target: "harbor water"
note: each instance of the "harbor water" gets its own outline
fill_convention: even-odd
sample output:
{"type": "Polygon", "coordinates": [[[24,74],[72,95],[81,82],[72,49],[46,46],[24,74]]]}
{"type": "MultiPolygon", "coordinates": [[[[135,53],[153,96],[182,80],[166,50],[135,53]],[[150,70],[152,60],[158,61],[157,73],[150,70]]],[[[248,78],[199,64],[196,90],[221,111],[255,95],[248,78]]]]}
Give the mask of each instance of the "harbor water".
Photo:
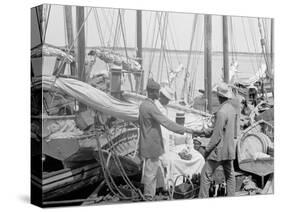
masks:
{"type": "MultiPolygon", "coordinates": [[[[189,53],[180,51],[170,51],[165,53],[165,59],[162,52],[158,51],[145,50],[143,53],[144,84],[144,87],[148,78],[148,77],[152,77],[156,80],[161,83],[168,83],[168,74],[171,70],[175,70],[180,66],[185,67],[183,71],[179,72],[172,85],[178,96],[180,95],[183,86],[186,68],[188,66],[189,77],[194,73],[195,77],[194,81],[195,85],[195,96],[199,94],[198,89],[204,89],[204,52],[192,52],[190,58],[189,67],[188,62],[189,53]]],[[[258,71],[260,67],[264,62],[263,56],[261,54],[243,53],[237,53],[237,54],[229,56],[229,64],[231,65],[232,62],[238,62],[238,75],[240,79],[247,79],[251,77],[258,71]]],[[[222,52],[215,52],[212,56],[212,84],[218,83],[222,79],[223,73],[223,57],[222,52]]],[[[106,70],[107,68],[106,63],[99,59],[97,59],[95,64],[92,69],[92,72],[98,72],[101,70],[106,70]]],[[[130,85],[128,80],[124,80],[123,90],[130,90],[130,85]]],[[[128,54],[130,56],[135,56],[135,51],[129,51],[128,54]]],[[[125,55],[125,52],[118,52],[125,55]]]]}

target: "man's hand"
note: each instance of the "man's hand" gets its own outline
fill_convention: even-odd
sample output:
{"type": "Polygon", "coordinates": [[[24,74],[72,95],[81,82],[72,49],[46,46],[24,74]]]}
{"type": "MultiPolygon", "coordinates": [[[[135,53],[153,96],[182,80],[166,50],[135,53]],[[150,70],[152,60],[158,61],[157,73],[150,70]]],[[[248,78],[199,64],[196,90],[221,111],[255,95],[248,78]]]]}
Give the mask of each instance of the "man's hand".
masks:
{"type": "Polygon", "coordinates": [[[206,151],[206,149],[204,149],[204,153],[203,156],[206,160],[209,155],[209,152],[206,151]]]}
{"type": "Polygon", "coordinates": [[[184,129],[186,129],[185,132],[191,134],[195,135],[196,136],[202,134],[203,130],[203,128],[199,130],[195,130],[187,128],[184,129]]]}
{"type": "Polygon", "coordinates": [[[204,133],[203,132],[202,130],[198,131],[200,130],[193,130],[192,134],[194,135],[192,136],[200,137],[202,137],[200,136],[204,133]]]}
{"type": "Polygon", "coordinates": [[[212,134],[213,130],[214,129],[206,128],[208,129],[204,128],[203,129],[199,131],[195,130],[193,133],[194,136],[203,137],[209,138],[212,134]]]}
{"type": "Polygon", "coordinates": [[[185,127],[185,133],[192,134],[194,132],[190,129],[185,127]]]}

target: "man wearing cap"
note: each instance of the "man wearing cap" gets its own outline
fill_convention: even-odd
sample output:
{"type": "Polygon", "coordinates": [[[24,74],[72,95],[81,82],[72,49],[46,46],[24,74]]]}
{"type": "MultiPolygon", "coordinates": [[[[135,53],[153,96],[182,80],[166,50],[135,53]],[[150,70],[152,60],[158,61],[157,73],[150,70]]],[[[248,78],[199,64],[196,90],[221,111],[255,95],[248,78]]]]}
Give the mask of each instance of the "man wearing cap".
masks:
{"type": "Polygon", "coordinates": [[[226,180],[227,186],[227,196],[235,196],[235,178],[234,174],[233,161],[235,158],[235,139],[237,138],[238,128],[239,128],[238,121],[240,109],[239,101],[235,98],[230,87],[226,83],[222,83],[217,86],[216,90],[219,101],[221,105],[220,106],[216,114],[216,120],[214,130],[211,137],[209,144],[207,145],[205,155],[206,161],[201,173],[201,182],[199,194],[199,198],[204,198],[209,197],[209,190],[212,176],[218,166],[222,165],[224,172],[226,180]]]}
{"type": "Polygon", "coordinates": [[[139,153],[144,162],[143,169],[142,182],[144,185],[144,194],[147,200],[153,200],[156,191],[157,181],[157,176],[160,170],[160,162],[159,158],[164,152],[164,146],[163,142],[161,129],[160,125],[164,126],[167,129],[176,133],[183,134],[186,132],[192,133],[190,130],[170,120],[164,115],[161,112],[157,107],[154,102],[159,96],[160,85],[152,79],[149,79],[147,85],[147,97],[141,104],[139,110],[140,137],[139,144],[139,153]]]}

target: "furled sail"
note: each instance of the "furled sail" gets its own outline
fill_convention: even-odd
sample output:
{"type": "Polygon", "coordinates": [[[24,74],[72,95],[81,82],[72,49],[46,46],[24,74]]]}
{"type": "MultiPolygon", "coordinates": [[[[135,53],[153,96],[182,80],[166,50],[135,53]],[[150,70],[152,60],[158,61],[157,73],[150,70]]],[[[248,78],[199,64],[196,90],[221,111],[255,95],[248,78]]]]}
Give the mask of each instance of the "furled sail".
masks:
{"type": "Polygon", "coordinates": [[[62,50],[56,47],[51,46],[46,44],[42,45],[41,45],[31,50],[31,56],[32,58],[46,56],[55,56],[61,58],[65,58],[67,62],[71,63],[72,62],[74,61],[74,57],[70,54],[69,54],[62,50]]]}
{"type": "MultiPolygon", "coordinates": [[[[74,98],[78,101],[94,109],[107,115],[122,119],[128,121],[137,121],[139,114],[139,102],[140,98],[137,102],[124,102],[117,99],[104,92],[97,89],[88,84],[78,80],[70,78],[57,78],[57,79],[53,76],[43,76],[42,78],[38,78],[33,82],[33,86],[36,86],[42,84],[44,90],[51,90],[55,89],[65,93],[74,98]]],[[[200,112],[190,108],[189,109],[185,108],[186,109],[180,108],[183,106],[174,105],[176,106],[170,105],[171,109],[176,113],[176,111],[181,111],[186,113],[186,117],[185,126],[189,128],[189,129],[198,130],[202,129],[202,134],[205,128],[206,129],[212,128],[212,123],[211,116],[206,114],[202,114],[200,112]]],[[[141,95],[141,99],[146,97],[142,96],[141,95]]]]}
{"type": "Polygon", "coordinates": [[[134,58],[126,57],[120,54],[109,49],[103,48],[94,48],[90,51],[89,55],[91,55],[96,56],[102,60],[107,63],[111,63],[120,66],[122,66],[122,69],[129,71],[136,72],[140,72],[141,70],[141,65],[135,60],[138,58],[134,58]]]}
{"type": "Polygon", "coordinates": [[[88,84],[78,80],[69,78],[57,78],[57,79],[53,76],[44,76],[33,83],[33,87],[41,83],[44,90],[57,89],[73,97],[78,101],[88,106],[105,114],[128,121],[137,121],[139,113],[138,105],[125,102],[123,102],[95,88],[88,84]]]}

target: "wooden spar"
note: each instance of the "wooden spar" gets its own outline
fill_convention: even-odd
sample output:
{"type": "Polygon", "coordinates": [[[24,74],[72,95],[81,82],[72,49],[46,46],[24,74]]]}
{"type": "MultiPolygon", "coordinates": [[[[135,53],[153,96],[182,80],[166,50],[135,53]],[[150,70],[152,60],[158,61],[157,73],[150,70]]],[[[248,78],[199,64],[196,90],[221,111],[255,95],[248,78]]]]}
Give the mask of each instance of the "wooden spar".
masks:
{"type": "MultiPolygon", "coordinates": [[[[66,6],[68,5],[64,6],[65,18],[66,29],[67,39],[67,45],[69,49],[70,47],[74,41],[73,30],[72,10],[72,6],[66,6]]],[[[74,62],[70,64],[70,69],[72,77],[73,76],[77,76],[75,65],[75,62],[74,62]]]]}
{"type": "Polygon", "coordinates": [[[40,39],[40,43],[43,44],[43,37],[42,26],[41,22],[42,16],[42,12],[41,12],[43,9],[43,5],[40,6],[36,7],[35,8],[36,14],[38,27],[40,39]]]}
{"type": "Polygon", "coordinates": [[[76,31],[78,35],[78,33],[80,29],[82,27],[81,31],[80,32],[78,36],[77,43],[77,54],[76,52],[77,60],[76,58],[77,64],[78,77],[81,81],[85,81],[85,29],[83,25],[83,27],[82,26],[84,21],[84,7],[80,6],[77,6],[76,9],[76,31]]]}
{"type": "Polygon", "coordinates": [[[207,108],[206,108],[209,113],[212,113],[212,19],[211,15],[204,15],[204,75],[205,87],[207,103],[207,108]]]}
{"type": "Polygon", "coordinates": [[[141,10],[137,10],[136,13],[137,29],[137,57],[141,59],[137,62],[139,62],[141,66],[142,64],[142,12],[141,10]]]}
{"type": "Polygon", "coordinates": [[[223,30],[223,73],[224,81],[225,83],[229,83],[229,61],[228,44],[228,25],[227,16],[222,16],[223,30]]]}
{"type": "MultiPolygon", "coordinates": [[[[136,12],[136,16],[137,32],[137,58],[141,58],[138,61],[141,66],[142,66],[142,12],[141,10],[137,10],[136,12]]],[[[141,76],[141,78],[138,77],[138,80],[136,82],[136,92],[138,93],[143,91],[144,75],[144,73],[142,73],[141,76]]]]}

